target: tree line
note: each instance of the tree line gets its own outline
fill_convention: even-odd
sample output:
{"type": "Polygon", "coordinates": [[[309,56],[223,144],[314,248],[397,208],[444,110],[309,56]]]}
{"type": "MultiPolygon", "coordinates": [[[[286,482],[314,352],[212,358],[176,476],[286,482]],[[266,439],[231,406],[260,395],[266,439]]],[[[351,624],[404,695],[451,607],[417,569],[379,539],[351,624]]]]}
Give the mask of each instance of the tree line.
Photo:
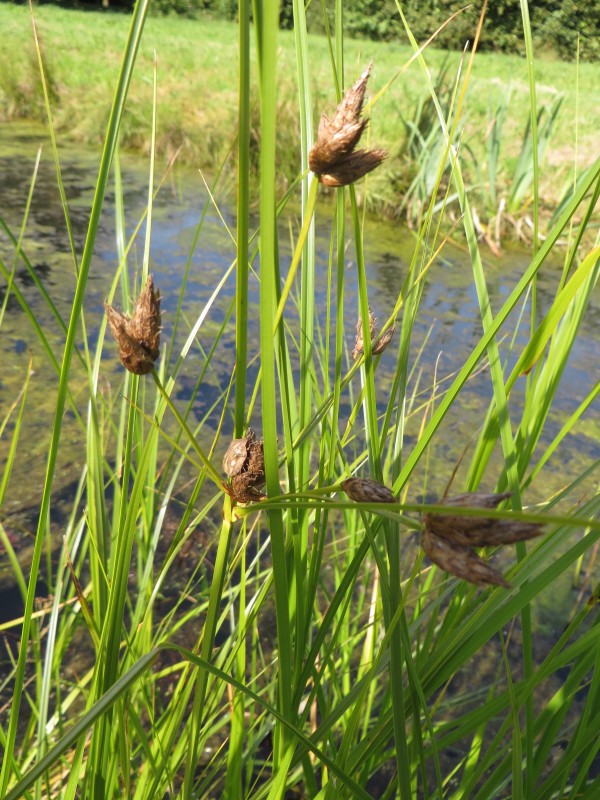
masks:
{"type": "MultiPolygon", "coordinates": [[[[588,61],[600,61],[600,2],[596,0],[530,0],[529,9],[533,33],[537,46],[565,60],[575,59],[579,45],[580,59],[588,61]]],[[[344,0],[345,30],[352,37],[386,41],[407,41],[395,0],[344,0]]],[[[520,0],[492,0],[488,5],[479,49],[519,54],[523,53],[522,21],[520,0]]],[[[445,20],[465,6],[464,0],[404,0],[401,5],[413,33],[420,42],[429,38],[445,20]]],[[[237,0],[152,0],[151,7],[155,14],[171,14],[193,17],[205,14],[220,18],[236,19],[238,5],[237,0]]],[[[436,36],[436,46],[449,49],[462,49],[467,40],[472,40],[483,1],[474,0],[469,8],[463,11],[436,36]]],[[[70,7],[128,10],[134,6],[134,0],[37,0],[70,7]]],[[[311,32],[324,32],[323,5],[320,1],[307,4],[307,21],[311,32]]],[[[281,0],[280,22],[282,28],[293,28],[292,0],[281,0]]],[[[325,0],[326,11],[333,17],[335,0],[325,0]]]]}

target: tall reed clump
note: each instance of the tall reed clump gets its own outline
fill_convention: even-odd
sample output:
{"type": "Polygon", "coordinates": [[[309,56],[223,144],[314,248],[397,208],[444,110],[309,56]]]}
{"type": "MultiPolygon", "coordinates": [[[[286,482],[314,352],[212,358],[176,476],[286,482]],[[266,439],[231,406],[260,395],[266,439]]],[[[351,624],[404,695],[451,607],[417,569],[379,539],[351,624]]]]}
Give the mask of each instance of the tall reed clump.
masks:
{"type": "MultiPolygon", "coordinates": [[[[598,460],[547,499],[544,468],[598,394],[600,382],[553,436],[557,392],[598,277],[600,248],[579,248],[600,192],[600,160],[586,172],[542,244],[535,233],[529,266],[497,311],[493,310],[457,143],[481,21],[443,114],[422,50],[406,26],[444,145],[437,155],[436,182],[423,209],[404,285],[386,322],[376,329],[363,244],[370,226],[358,210],[355,187],[385,156],[368,142],[367,118],[378,106],[366,87],[371,67],[345,66],[343,3],[337,0],[331,35],[331,102],[314,137],[310,88],[310,48],[302,1],[293,0],[300,117],[298,180],[285,196],[276,196],[277,1],[256,2],[253,12],[260,100],[260,226],[251,231],[249,178],[251,30],[248,5],[239,4],[239,107],[236,257],[193,320],[182,311],[195,246],[202,241],[203,212],[166,335],[150,267],[155,179],[151,158],[142,265],[133,284],[118,154],[119,128],[149,4],[138,0],[109,119],[83,253],[74,244],[55,140],[53,144],[74,268],[73,305],[62,352],[55,352],[41,328],[32,325],[57,372],[58,388],[34,549],[26,573],[13,561],[25,606],[9,682],[13,695],[1,725],[0,796],[7,798],[282,798],[398,798],[595,797],[598,790],[597,608],[585,604],[557,622],[558,638],[542,650],[532,624],[532,607],[563,576],[575,575],[600,537],[600,492],[578,493],[585,480],[597,480],[598,460]],[[413,335],[427,281],[435,281],[445,203],[438,202],[442,176],[450,174],[444,198],[456,195],[481,314],[481,334],[451,382],[432,382],[423,405],[415,376],[413,335]],[[87,456],[57,562],[45,566],[51,598],[45,617],[34,611],[66,409],[77,416],[87,456]],[[100,216],[112,173],[116,193],[119,258],[102,328],[90,335],[84,304],[100,216]],[[482,362],[489,366],[490,409],[475,422],[461,468],[431,456],[450,409],[461,404],[461,390],[482,362]],[[226,330],[235,323],[236,351],[229,382],[214,401],[220,424],[194,423],[191,410],[218,358],[226,330]],[[209,351],[199,350],[197,336],[232,272],[237,292],[209,351]],[[542,316],[535,280],[560,237],[568,235],[564,266],[542,316]],[[316,219],[330,227],[326,308],[316,305],[316,219]],[[302,210],[289,265],[282,256],[277,221],[298,194],[302,210]],[[119,392],[102,392],[103,351],[117,347],[124,366],[119,392]],[[177,399],[178,383],[196,349],[204,363],[187,406],[177,399]],[[357,271],[359,325],[346,302],[348,248],[352,247],[357,271]],[[517,543],[503,575],[476,548],[517,543]],[[249,292],[259,282],[260,341],[248,338],[249,292]],[[378,377],[383,349],[396,363],[384,397],[378,377]],[[86,370],[85,405],[69,385],[75,363],[86,370]],[[90,653],[84,670],[71,675],[72,641],[90,653]],[[185,563],[199,531],[211,542],[196,564],[185,563]],[[466,493],[445,499],[457,470],[466,493]],[[509,335],[515,311],[526,345],[509,335]],[[319,198],[320,183],[336,189],[332,203],[319,198]],[[528,489],[545,499],[524,512],[528,489]],[[181,504],[183,474],[194,476],[181,504]],[[164,548],[167,514],[176,519],[164,548]],[[417,423],[418,436],[407,440],[406,427],[417,423]],[[174,585],[175,600],[167,606],[163,594],[174,585]],[[417,530],[429,559],[415,546],[417,530]],[[107,322],[117,341],[105,343],[107,322]],[[433,492],[438,503],[419,503],[433,492]]],[[[531,67],[532,182],[537,199],[537,110],[527,3],[523,2],[523,29],[531,67]]],[[[14,425],[6,475],[21,456],[14,425]]],[[[16,261],[29,262],[17,236],[13,237],[16,261]]],[[[24,402],[3,413],[19,419],[24,402]]],[[[51,136],[51,103],[45,90],[51,136]]]]}

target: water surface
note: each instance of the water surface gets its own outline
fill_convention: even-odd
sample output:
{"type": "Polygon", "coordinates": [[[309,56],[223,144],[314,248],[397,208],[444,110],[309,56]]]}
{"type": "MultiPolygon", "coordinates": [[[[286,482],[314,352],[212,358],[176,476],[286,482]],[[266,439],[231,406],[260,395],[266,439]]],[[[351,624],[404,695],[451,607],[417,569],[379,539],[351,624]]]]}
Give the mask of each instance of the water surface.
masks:
{"type": "MultiPolygon", "coordinates": [[[[218,199],[221,218],[209,200],[201,175],[193,170],[176,170],[166,181],[154,204],[150,267],[163,298],[164,342],[170,342],[181,286],[204,207],[208,207],[189,265],[189,276],[182,307],[184,321],[174,345],[175,355],[235,256],[235,247],[225,227],[235,230],[235,214],[228,197],[218,199]]],[[[69,318],[76,276],[49,141],[41,128],[10,124],[0,129],[1,217],[16,239],[20,236],[38,146],[44,148],[23,235],[23,250],[66,326],[69,318]]],[[[441,382],[458,370],[481,336],[480,314],[466,247],[459,242],[448,246],[430,270],[412,344],[411,363],[419,359],[408,389],[417,396],[406,433],[406,454],[416,440],[434,380],[441,382]]],[[[32,357],[33,365],[19,452],[4,511],[39,504],[58,383],[57,374],[13,292],[9,297],[2,324],[2,372],[0,376],[0,406],[3,418],[19,396],[32,357]]],[[[399,224],[368,218],[364,229],[371,306],[381,320],[388,318],[403,284],[414,249],[414,236],[399,224]]],[[[434,459],[420,469],[419,476],[434,464],[428,483],[436,491],[444,487],[458,458],[483,422],[492,393],[489,372],[485,370],[468,382],[431,446],[434,459]]],[[[595,293],[564,374],[545,439],[548,443],[596,382],[600,364],[597,334],[600,323],[600,300],[595,293]]],[[[115,190],[110,187],[105,203],[86,292],[85,322],[90,348],[95,345],[106,299],[119,264],[115,218],[115,190]]],[[[547,497],[600,455],[598,403],[588,413],[585,421],[560,449],[525,499],[530,502],[547,497]]],[[[62,146],[60,160],[78,259],[83,249],[99,161],[99,153],[62,146]]],[[[182,407],[190,399],[211,346],[230,309],[236,287],[233,273],[208,314],[178,380],[174,397],[182,407]]],[[[194,418],[201,420],[229,385],[235,358],[234,324],[231,318],[194,403],[194,418]]],[[[530,262],[531,253],[507,247],[499,258],[484,253],[486,274],[493,308],[497,311],[530,262]]],[[[126,229],[131,236],[147,205],[148,161],[128,155],[121,158],[126,229]]],[[[21,260],[16,261],[15,283],[60,361],[65,335],[21,260]]],[[[83,434],[71,411],[66,412],[56,487],[68,487],[79,477],[84,461],[83,434]]],[[[327,267],[333,206],[325,201],[318,208],[317,312],[322,326],[327,305],[327,267]]],[[[345,304],[348,353],[353,349],[357,309],[355,255],[348,225],[345,304]]],[[[113,341],[108,337],[104,347],[100,386],[104,393],[118,395],[123,375],[113,341]]],[[[539,275],[539,315],[550,307],[561,270],[560,251],[553,262],[545,264],[539,275]]],[[[384,408],[397,357],[398,333],[380,362],[376,380],[384,408]]],[[[259,354],[258,285],[254,277],[251,283],[248,342],[251,361],[259,354]]],[[[132,281],[141,268],[145,228],[142,224],[126,263],[132,281]]],[[[289,230],[299,229],[293,208],[280,225],[283,273],[287,269],[289,230]]],[[[85,412],[86,378],[75,358],[71,388],[85,412]]],[[[15,263],[15,250],[4,230],[0,234],[0,257],[9,273],[15,263]]],[[[526,342],[529,309],[526,305],[517,338],[516,355],[526,342]]],[[[351,410],[350,393],[344,393],[339,422],[343,430],[351,410]]],[[[510,399],[514,419],[518,419],[522,378],[510,399]]],[[[2,459],[6,459],[12,420],[2,438],[2,459]]],[[[220,404],[210,416],[216,426],[220,413],[220,404]]],[[[231,415],[227,415],[223,432],[232,430],[231,415]]],[[[490,471],[488,489],[492,490],[496,475],[490,471]]],[[[6,296],[6,279],[2,280],[1,300],[6,296]]],[[[248,375],[257,375],[254,360],[248,375]]]]}

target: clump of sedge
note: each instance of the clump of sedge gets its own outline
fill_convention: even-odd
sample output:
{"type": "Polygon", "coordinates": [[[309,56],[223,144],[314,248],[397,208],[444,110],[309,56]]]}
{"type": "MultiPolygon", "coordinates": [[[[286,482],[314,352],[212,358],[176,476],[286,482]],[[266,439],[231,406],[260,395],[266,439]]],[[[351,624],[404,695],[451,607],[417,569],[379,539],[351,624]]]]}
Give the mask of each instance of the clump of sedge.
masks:
{"type": "MultiPolygon", "coordinates": [[[[507,519],[484,518],[473,516],[461,515],[458,510],[456,514],[444,514],[428,513],[424,514],[424,528],[422,540],[423,549],[431,561],[447,572],[478,585],[492,584],[510,588],[503,576],[473,551],[471,547],[480,547],[510,544],[536,537],[542,533],[544,527],[540,524],[507,519]]],[[[502,501],[511,497],[510,492],[501,494],[467,493],[443,500],[445,506],[495,509],[502,501]]]]}
{"type": "Polygon", "coordinates": [[[141,375],[147,374],[152,371],[160,352],[160,294],[154,287],[153,278],[149,274],[146,285],[141,293],[130,317],[116,310],[105,302],[105,311],[111,331],[118,345],[120,360],[127,370],[134,374],[141,375]]]}
{"type": "Polygon", "coordinates": [[[351,477],[342,482],[341,486],[348,496],[356,502],[371,503],[385,503],[396,502],[397,499],[390,489],[373,479],[367,478],[351,477]]]}
{"type": "MultiPolygon", "coordinates": [[[[395,331],[396,326],[394,325],[378,338],[379,332],[377,326],[377,319],[369,307],[369,326],[372,344],[372,355],[378,355],[383,353],[391,340],[395,331]]],[[[362,318],[359,316],[356,327],[356,337],[354,350],[352,352],[353,359],[355,360],[364,352],[364,342],[363,335],[362,318]]]]}
{"type": "Polygon", "coordinates": [[[259,490],[265,485],[264,459],[263,440],[257,440],[253,431],[249,429],[245,437],[233,440],[226,451],[223,461],[223,468],[230,481],[224,487],[231,497],[242,503],[253,502],[264,498],[266,496],[259,490]]]}
{"type": "Polygon", "coordinates": [[[355,150],[364,130],[368,123],[368,119],[361,119],[362,108],[368,79],[372,67],[370,63],[355,84],[347,91],[330,120],[324,113],[320,121],[317,140],[309,155],[309,166],[323,184],[332,187],[346,186],[360,179],[379,165],[387,155],[385,151],[380,149],[368,150],[355,150]]]}

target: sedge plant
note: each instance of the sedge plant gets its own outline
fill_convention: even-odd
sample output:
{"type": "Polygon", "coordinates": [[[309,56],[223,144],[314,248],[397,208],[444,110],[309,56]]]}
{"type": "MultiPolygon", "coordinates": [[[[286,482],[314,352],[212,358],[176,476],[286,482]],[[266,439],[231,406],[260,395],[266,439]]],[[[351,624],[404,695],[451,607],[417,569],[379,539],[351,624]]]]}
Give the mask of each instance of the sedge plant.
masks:
{"type": "MultiPolygon", "coordinates": [[[[209,203],[218,209],[221,182],[231,163],[216,175],[195,233],[172,319],[161,323],[151,270],[153,204],[162,184],[150,157],[148,199],[141,219],[129,220],[121,172],[119,134],[149,2],[137,0],[116,86],[83,253],[77,253],[56,139],[52,145],[73,267],[72,315],[63,320],[41,282],[37,290],[66,335],[60,352],[29,312],[30,325],[59,379],[32,559],[23,571],[0,527],[23,598],[23,616],[2,625],[20,634],[6,682],[12,694],[0,720],[0,795],[7,798],[267,798],[391,798],[594,797],[598,790],[597,589],[559,622],[560,635],[544,650],[537,643],[531,612],[559,579],[594,571],[590,554],[600,538],[597,459],[550,496],[545,490],[546,470],[598,397],[598,384],[551,438],[558,391],[597,283],[600,249],[586,238],[600,191],[600,160],[581,175],[543,242],[536,235],[525,273],[495,309],[463,168],[462,128],[482,20],[442,103],[428,66],[428,50],[405,30],[434,114],[437,142],[405,276],[389,317],[375,327],[366,245],[371,222],[359,200],[369,193],[370,172],[385,158],[365,126],[382,93],[367,94],[368,63],[346,63],[343,2],[323,14],[330,60],[330,104],[316,129],[304,3],[293,1],[298,113],[297,180],[283,193],[277,179],[278,3],[272,0],[240,5],[236,214],[235,254],[203,305],[190,314],[184,302],[209,203]],[[458,226],[465,242],[480,314],[481,332],[456,373],[443,378],[425,368],[415,331],[425,293],[458,226]],[[108,299],[110,326],[126,349],[115,392],[102,392],[103,354],[114,349],[105,318],[94,333],[84,303],[101,212],[109,187],[115,187],[118,258],[108,299]],[[86,453],[57,559],[47,558],[50,514],[66,409],[72,410],[86,453]],[[468,534],[476,547],[498,543],[503,530],[537,536],[502,559],[504,576],[482,589],[431,548],[431,534],[462,548],[468,534]],[[489,399],[458,464],[444,456],[449,416],[475,373],[488,377],[489,399]],[[535,282],[567,227],[571,234],[554,295],[541,313],[535,282]],[[251,86],[258,83],[260,129],[258,216],[251,208],[251,86]],[[206,350],[199,336],[234,272],[235,290],[206,350]],[[203,364],[185,404],[176,391],[194,354],[203,364]],[[209,410],[196,420],[193,406],[213,377],[220,381],[209,410]],[[218,363],[233,328],[236,354],[224,380],[218,363]],[[52,597],[40,613],[33,601],[42,569],[52,597]],[[358,307],[349,308],[347,259],[351,250],[358,307]],[[68,670],[74,644],[89,656],[74,678],[68,670]],[[69,386],[75,365],[84,373],[85,401],[69,386]],[[258,297],[258,341],[249,335],[253,291],[258,297]],[[132,257],[134,237],[144,227],[144,250],[139,268],[132,257]],[[139,315],[148,305],[153,315],[150,339],[139,315]],[[458,202],[461,218],[448,226],[448,202],[458,202]],[[283,244],[282,219],[291,229],[292,255],[283,244]],[[327,231],[325,255],[318,249],[316,227],[327,231]],[[326,285],[325,309],[315,299],[319,279],[326,285]],[[381,382],[385,363],[393,365],[384,393],[381,382]],[[471,533],[479,528],[494,532],[491,540],[471,533]]],[[[28,379],[3,420],[15,419],[0,499],[10,490],[28,389],[28,379]]],[[[531,70],[531,183],[537,204],[540,144],[533,66],[531,70]]],[[[10,234],[14,262],[0,265],[9,282],[17,261],[28,263],[24,236],[10,234]]],[[[159,73],[155,59],[152,142],[160,125],[159,73]]],[[[54,138],[51,93],[44,89],[49,131],[54,138]]],[[[526,0],[522,0],[524,38],[532,48],[526,0]]],[[[40,77],[44,88],[44,60],[38,45],[40,77]]]]}

